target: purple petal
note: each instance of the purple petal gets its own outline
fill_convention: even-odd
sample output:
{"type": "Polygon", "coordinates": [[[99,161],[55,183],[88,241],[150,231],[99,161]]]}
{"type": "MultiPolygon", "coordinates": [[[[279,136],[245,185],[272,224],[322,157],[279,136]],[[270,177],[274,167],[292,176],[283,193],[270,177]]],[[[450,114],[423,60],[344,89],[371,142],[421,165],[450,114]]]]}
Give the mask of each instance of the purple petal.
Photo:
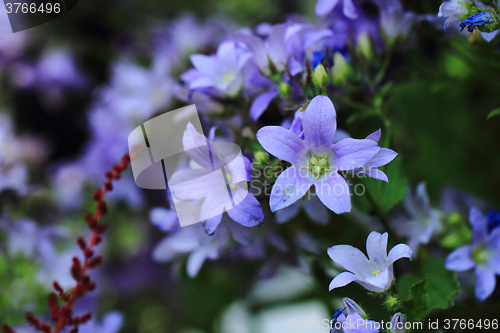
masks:
{"type": "Polygon", "coordinates": [[[220,215],[215,216],[204,221],[203,224],[204,227],[206,232],[208,235],[212,235],[213,234],[220,223],[222,218],[222,214],[218,214],[220,215]]]}
{"type": "Polygon", "coordinates": [[[362,139],[350,139],[344,139],[334,144],[333,147],[337,157],[336,166],[339,170],[345,171],[363,167],[377,154],[380,148],[376,142],[372,140],[362,139]]]}
{"type": "Polygon", "coordinates": [[[236,52],[236,46],[234,42],[232,41],[227,41],[220,44],[217,50],[217,60],[222,64],[225,66],[230,67],[236,67],[238,58],[236,52]]]}
{"type": "Polygon", "coordinates": [[[169,187],[173,197],[179,200],[201,200],[210,194],[213,188],[219,188],[221,184],[225,184],[224,178],[222,177],[222,173],[209,173],[205,170],[193,169],[181,169],[174,173],[169,181],[169,187]],[[204,186],[200,186],[201,182],[204,186]]]}
{"type": "Polygon", "coordinates": [[[366,137],[366,139],[369,139],[374,141],[378,143],[381,137],[381,129],[380,129],[376,131],[366,137]]]}
{"type": "Polygon", "coordinates": [[[471,207],[469,214],[469,221],[472,227],[473,231],[472,242],[475,243],[479,242],[486,238],[487,234],[487,220],[481,212],[480,210],[475,207],[471,207]]]}
{"type": "Polygon", "coordinates": [[[391,264],[398,260],[402,258],[407,258],[411,260],[412,256],[412,251],[411,249],[408,245],[404,244],[399,244],[395,246],[389,251],[388,257],[389,263],[390,264],[391,264]]]}
{"type": "Polygon", "coordinates": [[[249,227],[253,227],[261,224],[263,220],[264,215],[261,206],[257,200],[252,194],[248,193],[246,198],[233,208],[227,211],[227,212],[231,219],[244,226],[249,227]]]}
{"type": "Polygon", "coordinates": [[[465,271],[470,269],[475,266],[474,260],[473,262],[471,255],[472,251],[472,246],[463,246],[456,249],[451,253],[448,256],[445,263],[445,268],[449,270],[458,271],[465,271]]]}
{"type": "Polygon", "coordinates": [[[207,258],[214,259],[218,258],[218,253],[216,249],[207,249],[203,248],[190,254],[187,261],[187,268],[188,276],[192,278],[196,276],[207,258]]]}
{"type": "Polygon", "coordinates": [[[270,74],[269,66],[269,62],[265,45],[262,39],[258,37],[250,35],[240,34],[234,37],[236,41],[240,41],[247,45],[251,52],[252,52],[254,61],[258,68],[265,74],[270,74]]]}
{"type": "Polygon", "coordinates": [[[209,77],[214,77],[217,75],[218,65],[216,61],[213,57],[205,55],[199,54],[194,54],[190,56],[190,59],[194,67],[200,72],[204,74],[209,77]]]}
{"type": "Polygon", "coordinates": [[[331,259],[336,263],[358,276],[364,276],[368,275],[372,273],[369,267],[369,262],[365,255],[358,249],[352,246],[348,245],[336,245],[328,248],[327,252],[331,259]]]}
{"type": "Polygon", "coordinates": [[[291,57],[289,62],[288,69],[291,75],[294,76],[304,71],[304,66],[299,62],[294,58],[296,57],[291,57]]]}
{"type": "Polygon", "coordinates": [[[282,209],[291,205],[304,196],[312,185],[311,183],[300,176],[299,170],[292,166],[280,174],[273,187],[270,198],[270,207],[272,212],[282,209]]]}
{"type": "Polygon", "coordinates": [[[266,44],[269,56],[278,71],[282,71],[284,70],[288,60],[284,42],[286,32],[288,25],[284,23],[276,25],[271,29],[268,40],[266,44]]]}
{"type": "Polygon", "coordinates": [[[384,181],[388,183],[389,181],[389,180],[386,174],[382,171],[376,168],[368,168],[361,172],[361,174],[364,174],[372,178],[384,181]]]}
{"type": "Polygon", "coordinates": [[[163,231],[169,231],[173,229],[179,222],[177,214],[175,210],[162,208],[156,207],[158,208],[153,208],[150,212],[150,219],[153,224],[163,231]]]}
{"type": "Polygon", "coordinates": [[[496,284],[496,280],[495,273],[483,270],[477,267],[475,272],[477,279],[476,286],[475,290],[476,296],[480,301],[484,301],[486,298],[492,294],[495,288],[496,284]]]}
{"type": "Polygon", "coordinates": [[[343,14],[347,17],[351,19],[354,19],[358,17],[355,6],[354,5],[352,2],[352,0],[343,0],[343,14]]]}
{"type": "Polygon", "coordinates": [[[251,242],[251,236],[248,230],[248,229],[237,223],[227,223],[228,228],[230,231],[234,240],[239,243],[243,245],[249,245],[251,242]]]}
{"type": "Polygon", "coordinates": [[[375,292],[381,292],[387,290],[390,286],[394,279],[393,270],[392,266],[388,266],[382,270],[379,274],[375,276],[371,275],[364,279],[370,285],[368,286],[363,285],[368,289],[375,292]]]}
{"type": "Polygon", "coordinates": [[[388,256],[387,251],[388,233],[381,234],[373,230],[369,235],[366,243],[367,253],[370,261],[374,261],[380,264],[386,264],[388,256]]]}
{"type": "Polygon", "coordinates": [[[356,276],[353,274],[349,272],[343,272],[336,276],[331,282],[329,286],[329,291],[339,287],[342,287],[352,282],[357,280],[356,276]]]}
{"type": "Polygon", "coordinates": [[[337,214],[341,214],[345,213],[350,212],[351,208],[351,202],[350,195],[349,186],[346,181],[342,176],[336,173],[331,177],[329,177],[322,181],[315,184],[315,189],[318,197],[325,206],[337,214]]]}
{"type": "Polygon", "coordinates": [[[250,161],[245,156],[239,155],[231,155],[226,159],[225,159],[227,170],[230,174],[232,178],[231,184],[235,184],[245,181],[251,181],[251,168],[250,161]]]}
{"type": "Polygon", "coordinates": [[[192,159],[198,164],[208,169],[212,169],[213,165],[210,151],[209,144],[207,139],[204,135],[199,133],[191,123],[188,123],[184,132],[183,139],[183,148],[187,155],[192,159]]]}
{"type": "Polygon", "coordinates": [[[278,158],[293,164],[304,148],[304,143],[295,133],[280,126],[266,126],[259,130],[256,135],[259,142],[266,151],[278,158]]]}
{"type": "Polygon", "coordinates": [[[372,167],[380,167],[385,165],[392,161],[392,160],[399,154],[394,151],[390,149],[386,148],[380,148],[380,150],[375,155],[368,163],[367,166],[372,167]]]}
{"type": "Polygon", "coordinates": [[[493,38],[497,35],[498,31],[494,31],[489,33],[483,32],[481,32],[481,34],[483,38],[484,39],[488,42],[492,42],[490,41],[494,39],[493,38]]]}
{"type": "Polygon", "coordinates": [[[271,101],[278,95],[278,90],[274,89],[267,92],[265,92],[257,96],[254,100],[250,108],[250,118],[255,122],[262,114],[268,107],[271,101]]]}
{"type": "Polygon", "coordinates": [[[336,5],[340,0],[317,0],[315,8],[315,11],[316,15],[320,17],[325,15],[331,12],[336,5]]]}
{"type": "Polygon", "coordinates": [[[319,95],[313,98],[305,110],[303,124],[305,140],[308,146],[319,147],[329,146],[332,144],[336,129],[336,112],[333,104],[328,97],[319,95]]]}
{"type": "Polygon", "coordinates": [[[324,206],[318,198],[314,197],[311,198],[311,199],[304,204],[304,209],[309,218],[314,221],[322,225],[326,225],[329,221],[329,213],[328,209],[324,206]]]}
{"type": "Polygon", "coordinates": [[[277,223],[283,223],[288,221],[295,217],[297,215],[298,215],[300,209],[298,204],[293,204],[291,205],[275,212],[275,216],[277,223]]]}

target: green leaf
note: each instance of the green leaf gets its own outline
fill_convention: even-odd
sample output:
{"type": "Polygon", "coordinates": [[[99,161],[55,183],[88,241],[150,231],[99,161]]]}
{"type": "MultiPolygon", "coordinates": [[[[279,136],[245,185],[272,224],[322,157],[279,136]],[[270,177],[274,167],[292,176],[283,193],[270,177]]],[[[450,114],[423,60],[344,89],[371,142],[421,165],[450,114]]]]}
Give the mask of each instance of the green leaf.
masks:
{"type": "Polygon", "coordinates": [[[495,109],[488,114],[487,119],[489,119],[496,116],[500,115],[500,108],[496,108],[498,109],[495,109]]]}
{"type": "Polygon", "coordinates": [[[456,273],[448,270],[444,267],[444,263],[442,260],[434,258],[427,258],[422,264],[422,272],[427,279],[426,289],[429,295],[429,312],[440,309],[446,309],[454,305],[453,300],[458,294],[460,291],[460,285],[456,277],[456,273]]]}
{"type": "Polygon", "coordinates": [[[403,312],[407,315],[407,320],[411,322],[416,321],[420,321],[425,318],[428,312],[429,306],[429,295],[426,289],[426,279],[422,279],[421,281],[413,285],[409,291],[409,299],[403,302],[403,312]]]}

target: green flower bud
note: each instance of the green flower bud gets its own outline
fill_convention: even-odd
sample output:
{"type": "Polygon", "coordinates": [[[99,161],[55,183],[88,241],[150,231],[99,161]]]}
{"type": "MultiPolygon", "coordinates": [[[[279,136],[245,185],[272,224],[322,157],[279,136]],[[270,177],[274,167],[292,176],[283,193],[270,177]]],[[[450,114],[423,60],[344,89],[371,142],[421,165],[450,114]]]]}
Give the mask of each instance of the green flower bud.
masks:
{"type": "Polygon", "coordinates": [[[259,163],[260,164],[266,164],[268,161],[268,154],[262,151],[258,151],[254,153],[254,157],[255,161],[259,163]]]}
{"type": "Polygon", "coordinates": [[[393,296],[388,296],[386,300],[385,299],[385,304],[387,308],[391,309],[395,309],[398,305],[399,301],[398,301],[397,297],[393,296]]]}
{"type": "Polygon", "coordinates": [[[334,54],[334,65],[332,69],[332,82],[337,85],[339,85],[345,83],[349,76],[351,72],[351,67],[342,54],[338,52],[334,54]]]}
{"type": "Polygon", "coordinates": [[[359,35],[357,42],[357,48],[359,53],[367,60],[371,59],[373,55],[372,47],[370,39],[368,35],[364,33],[363,33],[359,35]]]}
{"type": "Polygon", "coordinates": [[[290,85],[286,82],[282,81],[279,86],[279,93],[283,96],[287,96],[291,93],[291,89],[290,85]]]}
{"type": "Polygon", "coordinates": [[[329,77],[323,65],[321,64],[319,64],[314,71],[313,80],[314,83],[319,86],[323,86],[327,84],[329,80],[329,77]]]}

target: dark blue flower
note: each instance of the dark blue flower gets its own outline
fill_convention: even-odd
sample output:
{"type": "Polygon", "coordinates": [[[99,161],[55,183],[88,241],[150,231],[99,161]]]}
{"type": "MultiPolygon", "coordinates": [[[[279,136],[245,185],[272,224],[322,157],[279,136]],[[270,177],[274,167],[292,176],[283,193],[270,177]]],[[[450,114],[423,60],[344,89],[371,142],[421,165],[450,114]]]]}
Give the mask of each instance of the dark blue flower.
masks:
{"type": "Polygon", "coordinates": [[[491,233],[492,230],[499,226],[500,226],[500,211],[494,209],[490,209],[487,215],[488,225],[488,233],[491,233]]]}
{"type": "Polygon", "coordinates": [[[486,12],[481,12],[465,19],[460,25],[461,29],[462,32],[465,27],[467,27],[469,32],[473,32],[474,31],[476,27],[483,27],[487,24],[492,23],[494,22],[493,18],[490,13],[486,12]]]}

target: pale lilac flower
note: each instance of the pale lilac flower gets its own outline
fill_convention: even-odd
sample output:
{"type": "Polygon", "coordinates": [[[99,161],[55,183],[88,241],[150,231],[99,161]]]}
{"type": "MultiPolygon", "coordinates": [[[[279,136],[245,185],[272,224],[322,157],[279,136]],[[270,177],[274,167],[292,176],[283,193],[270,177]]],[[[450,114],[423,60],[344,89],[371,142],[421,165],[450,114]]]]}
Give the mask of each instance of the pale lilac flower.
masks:
{"type": "MultiPolygon", "coordinates": [[[[324,16],[330,13],[341,0],[317,0],[315,8],[315,12],[317,16],[324,16]]],[[[345,16],[351,19],[355,19],[358,15],[355,7],[352,0],[343,0],[343,12],[345,16]]]]}
{"type": "Polygon", "coordinates": [[[431,207],[430,205],[425,183],[421,182],[417,187],[414,196],[410,187],[408,187],[404,202],[404,206],[406,211],[406,215],[396,217],[393,222],[393,226],[400,235],[408,237],[408,244],[414,253],[417,253],[419,244],[426,244],[430,241],[431,237],[442,230],[442,226],[441,219],[443,215],[439,210],[431,207]]]}
{"type": "Polygon", "coordinates": [[[358,249],[349,245],[336,245],[328,249],[328,254],[333,261],[351,272],[342,272],[334,278],[330,283],[329,290],[347,285],[352,282],[357,282],[370,291],[378,292],[382,292],[388,289],[391,285],[394,279],[393,264],[396,260],[403,258],[409,258],[411,261],[412,252],[409,246],[405,244],[399,244],[392,248],[387,255],[387,249],[388,233],[381,234],[373,230],[368,236],[366,245],[368,258],[358,249]]]}
{"type": "Polygon", "coordinates": [[[232,96],[236,95],[242,87],[243,83],[243,78],[242,71],[243,67],[251,57],[250,53],[239,48],[235,42],[231,41],[227,41],[220,44],[215,55],[208,56],[200,54],[191,55],[190,59],[197,71],[201,74],[199,78],[190,84],[190,89],[213,87],[225,95],[232,96]]]}
{"type": "Polygon", "coordinates": [[[438,17],[446,17],[445,26],[444,26],[447,31],[451,21],[456,20],[460,17],[467,14],[468,10],[461,4],[461,0],[450,0],[448,1],[444,1],[439,8],[438,17]]]}
{"type": "Polygon", "coordinates": [[[374,321],[365,319],[359,314],[357,313],[348,314],[347,316],[342,312],[336,319],[335,323],[333,323],[330,333],[378,333],[380,325],[374,321]]]}
{"type": "Polygon", "coordinates": [[[486,218],[476,207],[470,209],[469,220],[473,230],[472,241],[470,245],[463,246],[458,248],[451,253],[446,260],[445,267],[450,270],[457,271],[465,271],[474,268],[477,279],[475,291],[477,298],[482,301],[492,294],[496,285],[496,274],[500,274],[500,228],[496,228],[490,233],[488,233],[488,222],[486,218]]]}
{"type": "Polygon", "coordinates": [[[263,218],[263,211],[257,199],[247,191],[246,182],[250,180],[251,169],[250,162],[246,157],[242,157],[243,165],[231,162],[225,165],[227,172],[226,176],[231,190],[233,200],[227,202],[224,198],[228,191],[225,182],[221,182],[213,170],[218,169],[224,164],[213,150],[200,149],[200,147],[208,147],[209,140],[203,135],[197,132],[193,125],[189,123],[186,128],[183,138],[183,146],[184,150],[192,160],[189,168],[176,171],[169,181],[172,196],[175,200],[200,203],[199,213],[208,234],[214,233],[222,218],[222,214],[226,212],[232,220],[246,227],[251,227],[262,224],[263,218]],[[199,186],[199,183],[190,183],[185,181],[201,177],[205,178],[206,186],[199,186]],[[239,203],[234,206],[233,201],[239,203]],[[210,159],[205,155],[210,154],[210,159]]]}
{"type": "Polygon", "coordinates": [[[351,211],[351,204],[349,187],[346,181],[337,171],[353,171],[364,166],[379,152],[380,148],[376,142],[370,139],[358,140],[347,138],[333,143],[336,130],[336,112],[331,100],[325,96],[316,96],[309,104],[304,112],[303,126],[305,135],[303,140],[293,131],[280,126],[266,126],[258,131],[257,138],[265,150],[280,159],[289,162],[293,166],[281,173],[273,187],[270,198],[270,207],[273,212],[289,206],[304,196],[313,184],[317,194],[322,203],[337,214],[345,213],[351,211]]]}

